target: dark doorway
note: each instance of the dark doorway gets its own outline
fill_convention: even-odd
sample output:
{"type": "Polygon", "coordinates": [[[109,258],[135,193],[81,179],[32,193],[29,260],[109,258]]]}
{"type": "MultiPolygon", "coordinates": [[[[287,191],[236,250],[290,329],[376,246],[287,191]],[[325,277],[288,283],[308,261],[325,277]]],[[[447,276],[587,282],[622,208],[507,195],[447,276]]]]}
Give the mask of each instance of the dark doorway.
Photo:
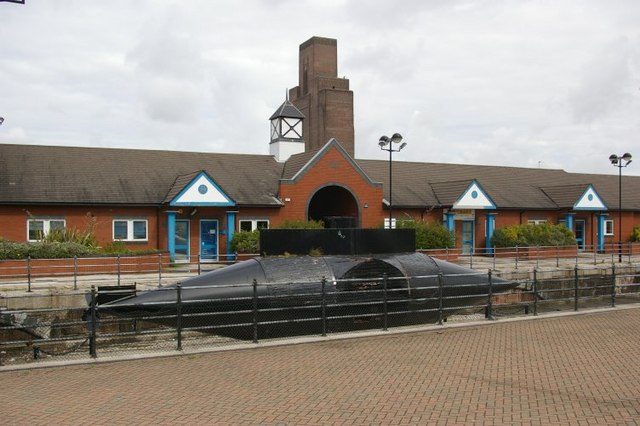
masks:
{"type": "Polygon", "coordinates": [[[310,200],[308,208],[308,220],[324,221],[325,228],[354,228],[358,227],[358,207],[356,199],[349,190],[339,186],[327,186],[317,191],[310,200]]]}

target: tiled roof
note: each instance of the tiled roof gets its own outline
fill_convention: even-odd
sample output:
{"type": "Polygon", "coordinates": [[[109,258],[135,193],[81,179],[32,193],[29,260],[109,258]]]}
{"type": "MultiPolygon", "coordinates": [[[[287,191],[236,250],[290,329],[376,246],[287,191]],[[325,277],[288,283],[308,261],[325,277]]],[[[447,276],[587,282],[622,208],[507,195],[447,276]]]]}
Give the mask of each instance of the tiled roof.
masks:
{"type": "Polygon", "coordinates": [[[170,203],[192,180],[202,172],[202,170],[198,170],[184,175],[177,176],[175,180],[164,199],[162,203],[170,203]]]}
{"type": "Polygon", "coordinates": [[[453,205],[457,200],[469,186],[473,180],[470,179],[464,179],[464,180],[440,182],[432,182],[430,185],[440,205],[453,205]]]}
{"type": "MultiPolygon", "coordinates": [[[[572,195],[579,188],[585,189],[588,184],[592,184],[607,206],[615,209],[618,200],[617,175],[582,174],[572,173],[557,169],[525,168],[441,163],[424,163],[393,161],[393,204],[399,207],[428,207],[440,205],[451,206],[472,179],[477,179],[499,208],[536,209],[558,209],[559,205],[541,189],[559,185],[570,185],[573,189],[572,195]],[[459,188],[461,192],[454,198],[455,193],[459,188]]],[[[640,176],[623,176],[623,209],[640,210],[640,176]]],[[[359,165],[374,179],[384,184],[384,196],[388,200],[389,164],[384,160],[358,160],[359,165]]],[[[564,200],[561,207],[572,207],[577,198],[569,205],[564,200]]],[[[554,196],[559,200],[560,194],[554,196]]]]}
{"type": "Polygon", "coordinates": [[[579,199],[584,193],[588,186],[588,184],[583,184],[564,185],[548,186],[544,186],[540,188],[559,208],[572,208],[579,199]]]}
{"type": "Polygon", "coordinates": [[[278,181],[282,172],[282,166],[272,156],[259,155],[226,154],[126,149],[68,147],[0,144],[0,203],[49,203],[158,205],[162,203],[178,176],[189,174],[197,170],[205,170],[238,205],[280,205],[277,199],[278,181]]]}
{"type": "Polygon", "coordinates": [[[288,100],[285,100],[281,106],[273,113],[269,120],[272,120],[279,117],[300,118],[302,119],[305,118],[304,114],[294,105],[288,100]]]}
{"type": "MultiPolygon", "coordinates": [[[[203,169],[239,205],[282,205],[277,199],[280,179],[290,179],[313,158],[317,151],[294,155],[284,164],[278,163],[271,155],[226,154],[126,149],[66,147],[0,144],[0,203],[99,204],[160,205],[179,187],[203,169]]],[[[618,177],[614,175],[578,174],[556,169],[526,168],[393,161],[393,206],[426,208],[436,206],[451,206],[473,179],[477,180],[499,208],[530,209],[546,209],[571,208],[588,184],[592,184],[610,210],[618,206],[618,177]]],[[[372,181],[383,183],[384,196],[388,201],[389,163],[383,160],[355,160],[372,181]]],[[[623,176],[623,209],[640,210],[640,176],[623,176]]]]}

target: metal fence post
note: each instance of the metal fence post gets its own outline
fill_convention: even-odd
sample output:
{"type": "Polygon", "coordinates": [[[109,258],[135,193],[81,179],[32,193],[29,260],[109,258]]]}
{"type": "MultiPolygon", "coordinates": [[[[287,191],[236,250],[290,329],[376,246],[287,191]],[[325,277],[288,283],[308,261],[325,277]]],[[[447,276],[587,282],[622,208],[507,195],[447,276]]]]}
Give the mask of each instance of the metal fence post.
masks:
{"type": "Polygon", "coordinates": [[[197,275],[201,275],[201,259],[199,255],[197,258],[197,275]]]}
{"type": "Polygon", "coordinates": [[[518,245],[515,246],[516,251],[515,256],[515,269],[518,269],[518,265],[519,249],[518,245]]]}
{"type": "Polygon", "coordinates": [[[27,259],[27,273],[28,287],[27,292],[31,292],[31,256],[28,256],[27,259]]]}
{"type": "Polygon", "coordinates": [[[384,273],[383,276],[383,330],[386,331],[388,330],[388,295],[387,291],[388,287],[388,277],[386,273],[384,273]]]}
{"type": "Polygon", "coordinates": [[[533,269],[533,298],[534,296],[533,305],[533,315],[537,317],[537,312],[538,292],[538,284],[537,273],[537,269],[533,269]]]}
{"type": "Polygon", "coordinates": [[[487,274],[488,278],[488,289],[487,310],[487,316],[486,314],[487,319],[492,320],[494,319],[493,312],[492,298],[493,294],[492,273],[492,269],[489,269],[487,274]]]}
{"type": "Polygon", "coordinates": [[[495,271],[496,265],[496,247],[493,247],[492,253],[493,257],[493,268],[495,271]]]}
{"type": "Polygon", "coordinates": [[[612,281],[611,302],[611,307],[615,307],[616,299],[616,271],[616,267],[614,263],[612,266],[612,281]]]}
{"type": "Polygon", "coordinates": [[[257,297],[258,299],[257,286],[257,279],[254,278],[253,281],[253,343],[258,343],[258,321],[257,316],[258,306],[258,302],[257,297]]]}
{"type": "Polygon", "coordinates": [[[162,287],[162,253],[158,253],[158,287],[162,287]]]}
{"type": "Polygon", "coordinates": [[[578,311],[578,268],[579,267],[575,266],[574,271],[574,311],[578,311]]]}
{"type": "Polygon", "coordinates": [[[74,272],[74,290],[76,290],[78,289],[77,284],[78,266],[78,261],[77,256],[74,256],[73,260],[74,272]]]}
{"type": "Polygon", "coordinates": [[[321,286],[321,316],[322,336],[326,338],[326,283],[327,281],[325,277],[322,277],[321,286]]]}
{"type": "Polygon", "coordinates": [[[556,245],[556,266],[558,269],[559,265],[559,247],[560,246],[556,245]]]}
{"type": "Polygon", "coordinates": [[[540,267],[539,266],[539,260],[540,254],[539,249],[540,247],[538,246],[540,245],[536,246],[536,268],[540,267]]]}
{"type": "Polygon", "coordinates": [[[176,307],[176,320],[177,342],[177,350],[180,351],[182,350],[182,288],[181,283],[178,283],[176,288],[177,292],[176,307]]]}
{"type": "Polygon", "coordinates": [[[595,244],[593,248],[594,257],[593,262],[594,260],[594,265],[598,264],[597,263],[597,247],[595,244]]]}
{"type": "Polygon", "coordinates": [[[470,269],[473,269],[473,261],[474,247],[472,247],[469,254],[470,264],[470,269]]]}
{"type": "Polygon", "coordinates": [[[632,262],[631,251],[632,253],[632,244],[630,240],[628,243],[628,263],[631,264],[632,262]]]}
{"type": "Polygon", "coordinates": [[[443,325],[443,292],[444,278],[442,273],[439,273],[438,276],[438,325],[443,325]]]}
{"type": "Polygon", "coordinates": [[[578,263],[579,246],[576,243],[576,252],[575,263],[575,267],[577,267],[578,263]]]}
{"type": "Polygon", "coordinates": [[[90,355],[93,359],[97,357],[96,339],[97,319],[97,311],[96,313],[97,305],[97,293],[95,285],[91,285],[91,299],[90,314],[91,322],[89,340],[89,347],[90,355]]]}
{"type": "Polygon", "coordinates": [[[117,257],[117,285],[120,286],[121,282],[121,271],[120,258],[120,254],[118,254],[117,257]]]}

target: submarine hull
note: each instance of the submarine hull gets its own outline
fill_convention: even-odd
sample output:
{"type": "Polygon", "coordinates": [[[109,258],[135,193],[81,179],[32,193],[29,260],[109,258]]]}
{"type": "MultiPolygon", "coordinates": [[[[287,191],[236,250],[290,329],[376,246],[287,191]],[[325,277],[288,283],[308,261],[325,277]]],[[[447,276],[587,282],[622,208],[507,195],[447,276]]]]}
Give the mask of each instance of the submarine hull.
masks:
{"type": "MultiPolygon", "coordinates": [[[[440,308],[442,303],[442,318],[472,306],[480,306],[488,301],[489,276],[418,253],[403,253],[370,256],[321,256],[269,257],[252,259],[182,281],[179,293],[176,285],[146,292],[100,306],[100,311],[126,318],[138,318],[172,327],[180,326],[183,330],[195,330],[240,339],[250,339],[353,330],[382,327],[386,319],[387,326],[394,326],[436,322],[440,316],[440,308]]],[[[500,293],[515,287],[516,283],[492,277],[491,293],[500,293]]]]}

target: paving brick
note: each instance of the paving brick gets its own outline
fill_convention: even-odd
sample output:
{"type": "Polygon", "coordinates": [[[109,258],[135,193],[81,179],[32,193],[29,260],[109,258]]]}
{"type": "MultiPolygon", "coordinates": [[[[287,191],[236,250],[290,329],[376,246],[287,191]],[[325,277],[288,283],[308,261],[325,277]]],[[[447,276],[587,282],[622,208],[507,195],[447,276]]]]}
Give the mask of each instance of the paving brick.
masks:
{"type": "Polygon", "coordinates": [[[72,423],[115,424],[213,423],[228,424],[284,423],[295,424],[553,424],[632,424],[640,421],[640,372],[634,361],[640,349],[640,308],[620,311],[456,329],[219,353],[1,373],[0,384],[3,394],[0,415],[4,424],[47,424],[72,423]]]}

